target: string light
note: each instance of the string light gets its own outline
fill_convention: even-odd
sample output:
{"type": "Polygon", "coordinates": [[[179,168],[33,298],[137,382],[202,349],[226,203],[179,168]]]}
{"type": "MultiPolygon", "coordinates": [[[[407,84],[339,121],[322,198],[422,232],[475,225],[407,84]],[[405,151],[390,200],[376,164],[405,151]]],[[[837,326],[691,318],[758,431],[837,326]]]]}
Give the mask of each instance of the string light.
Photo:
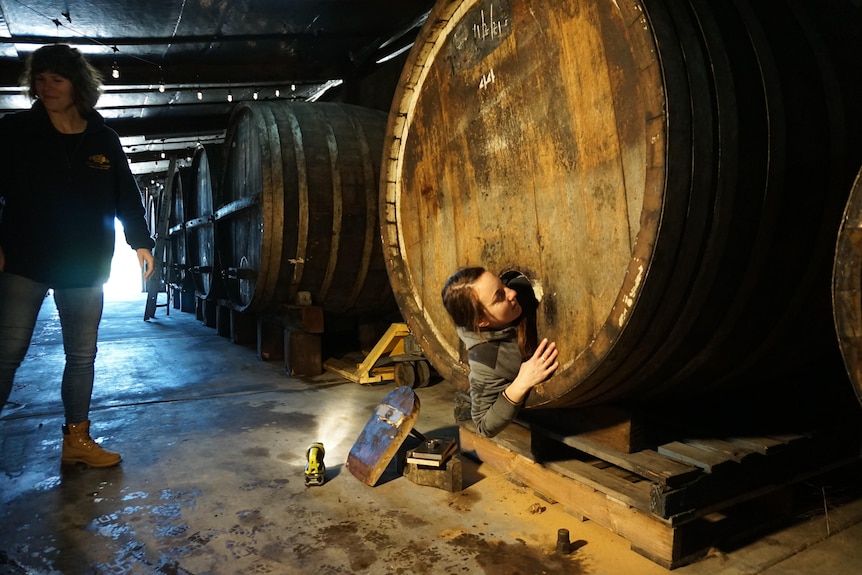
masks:
{"type": "MultiPolygon", "coordinates": [[[[110,49],[113,54],[118,54],[121,50],[115,45],[109,45],[101,42],[96,38],[89,37],[76,30],[71,26],[72,20],[70,11],[60,13],[66,23],[57,18],[53,18],[34,9],[29,8],[34,12],[40,16],[45,18],[55,24],[56,28],[64,27],[79,36],[88,40],[93,43],[110,49]]],[[[126,57],[146,63],[155,67],[157,66],[159,70],[158,93],[166,93],[166,86],[161,66],[145,58],[140,57],[129,53],[126,57]]],[[[120,79],[120,69],[116,56],[112,63],[110,75],[113,79],[120,79]]],[[[196,97],[198,101],[203,101],[203,93],[199,77],[198,79],[196,97]]],[[[260,100],[260,88],[254,87],[252,95],[254,100],[260,100]]],[[[229,86],[226,98],[230,104],[234,101],[231,87],[229,86]]],[[[275,98],[281,98],[281,92],[279,88],[273,88],[273,93],[275,98]]],[[[296,92],[297,86],[293,82],[290,86],[290,92],[296,92]]]]}
{"type": "MultiPolygon", "coordinates": [[[[119,68],[116,60],[114,60],[112,67],[112,77],[117,80],[120,76],[119,68]]],[[[119,50],[115,44],[112,48],[112,52],[115,54],[119,52],[119,50]]]]}

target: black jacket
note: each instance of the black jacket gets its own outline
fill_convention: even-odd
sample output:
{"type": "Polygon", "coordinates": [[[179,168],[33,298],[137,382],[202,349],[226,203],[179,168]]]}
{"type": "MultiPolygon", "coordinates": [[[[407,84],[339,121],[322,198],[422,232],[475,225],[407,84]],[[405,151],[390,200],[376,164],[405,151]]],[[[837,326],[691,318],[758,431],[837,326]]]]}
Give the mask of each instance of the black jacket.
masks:
{"type": "Polygon", "coordinates": [[[93,110],[87,117],[88,126],[83,134],[60,134],[53,126],[41,102],[37,101],[29,110],[5,116],[0,122],[0,244],[5,254],[5,272],[16,274],[57,287],[91,287],[103,284],[109,277],[115,238],[114,217],[122,222],[127,242],[133,249],[154,247],[145,218],[141,194],[115,132],[106,126],[103,117],[93,110]]]}

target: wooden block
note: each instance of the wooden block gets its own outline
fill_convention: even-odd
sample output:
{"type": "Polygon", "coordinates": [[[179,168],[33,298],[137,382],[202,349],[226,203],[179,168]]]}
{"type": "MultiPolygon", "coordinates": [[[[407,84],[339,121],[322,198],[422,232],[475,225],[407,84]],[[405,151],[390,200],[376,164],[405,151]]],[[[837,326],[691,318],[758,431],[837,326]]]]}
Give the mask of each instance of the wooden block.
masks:
{"type": "Polygon", "coordinates": [[[322,374],[322,339],[320,335],[285,329],[284,334],[284,348],[285,370],[289,375],[298,376],[310,376],[322,374]]]}
{"type": "Polygon", "coordinates": [[[216,302],[216,327],[217,333],[221,336],[230,338],[231,332],[231,308],[221,302],[216,302]]]}
{"type": "Polygon", "coordinates": [[[256,317],[251,314],[230,309],[230,338],[231,342],[239,345],[252,345],[256,344],[257,324],[256,317]]]}
{"type": "Polygon", "coordinates": [[[183,290],[180,294],[180,311],[187,313],[195,313],[195,299],[194,293],[189,291],[183,290]]]}
{"type": "Polygon", "coordinates": [[[203,323],[206,327],[216,328],[217,305],[214,301],[201,298],[196,298],[196,318],[203,323]]]}
{"type": "Polygon", "coordinates": [[[310,333],[320,334],[324,332],[324,318],[323,309],[318,306],[303,306],[301,309],[301,327],[305,332],[310,333]]]}
{"type": "Polygon", "coordinates": [[[279,360],[284,360],[285,348],[284,342],[285,331],[280,322],[269,321],[259,318],[257,319],[257,352],[258,358],[264,361],[279,360]]]}
{"type": "Polygon", "coordinates": [[[308,333],[324,333],[324,315],[322,307],[309,304],[307,305],[293,305],[285,306],[280,313],[272,318],[280,322],[284,327],[308,333]]]}
{"type": "Polygon", "coordinates": [[[446,463],[444,467],[438,468],[420,466],[413,463],[407,462],[404,469],[403,475],[416,484],[426,486],[430,486],[445,490],[449,492],[460,492],[462,489],[462,461],[458,455],[453,455],[446,463]]]}
{"type": "Polygon", "coordinates": [[[520,418],[530,426],[550,435],[563,437],[572,436],[588,440],[623,453],[631,453],[642,450],[647,447],[643,417],[639,411],[630,408],[608,405],[569,409],[547,409],[522,412],[520,418]]]}

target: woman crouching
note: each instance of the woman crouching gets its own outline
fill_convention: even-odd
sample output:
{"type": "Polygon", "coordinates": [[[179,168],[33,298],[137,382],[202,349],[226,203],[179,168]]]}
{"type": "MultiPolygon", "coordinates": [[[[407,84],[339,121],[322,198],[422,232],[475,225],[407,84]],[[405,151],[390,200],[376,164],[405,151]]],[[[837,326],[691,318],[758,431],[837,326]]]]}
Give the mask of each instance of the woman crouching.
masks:
{"type": "Polygon", "coordinates": [[[443,304],[457,326],[458,335],[467,349],[470,374],[471,417],[479,433],[486,437],[493,437],[508,425],[518,414],[532,388],[548,379],[558,367],[556,344],[545,339],[538,343],[535,330],[535,309],[523,309],[518,296],[526,305],[531,291],[527,278],[517,272],[509,272],[499,277],[481,267],[467,267],[459,270],[446,281],[442,291],[443,304]]]}

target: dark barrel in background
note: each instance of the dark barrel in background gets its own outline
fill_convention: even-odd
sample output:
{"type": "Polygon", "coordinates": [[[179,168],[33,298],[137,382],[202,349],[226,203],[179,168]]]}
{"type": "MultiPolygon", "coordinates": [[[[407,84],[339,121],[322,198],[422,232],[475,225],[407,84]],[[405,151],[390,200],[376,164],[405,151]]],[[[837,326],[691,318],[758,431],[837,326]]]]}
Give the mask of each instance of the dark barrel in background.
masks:
{"type": "Polygon", "coordinates": [[[833,272],[833,308],[836,331],[845,367],[858,399],[862,404],[862,168],[860,168],[845,209],[844,216],[838,235],[833,272]]]}
{"type": "Polygon", "coordinates": [[[398,84],[387,129],[381,190],[381,222],[386,263],[401,312],[436,370],[466,389],[467,367],[455,329],[439,298],[443,282],[459,267],[479,264],[494,272],[518,268],[532,279],[539,300],[538,331],[559,345],[561,368],[529,396],[528,406],[567,407],[644,397],[677,396],[774,381],[796,367],[832,360],[837,343],[831,321],[830,276],[835,239],[843,207],[862,158],[860,8],[843,0],[812,4],[799,1],[647,0],[621,3],[598,0],[568,0],[552,3],[467,0],[437,3],[419,35],[398,84]]]}
{"type": "Polygon", "coordinates": [[[191,290],[190,277],[187,276],[188,262],[185,214],[185,209],[188,204],[188,192],[190,188],[191,170],[177,165],[172,173],[168,175],[171,194],[171,208],[168,221],[167,253],[168,253],[166,282],[177,288],[191,290]]]}
{"type": "Polygon", "coordinates": [[[190,182],[186,207],[186,234],[188,261],[188,272],[193,282],[196,296],[205,299],[212,300],[219,297],[219,283],[215,242],[213,201],[221,179],[223,146],[219,144],[204,144],[197,147],[192,159],[190,182]]]}
{"type": "Polygon", "coordinates": [[[285,307],[302,303],[300,293],[310,294],[311,302],[333,316],[348,317],[375,316],[396,310],[382,256],[378,211],[379,178],[386,113],[349,104],[282,101],[242,102],[232,113],[227,131],[223,185],[218,190],[215,213],[216,242],[226,291],[232,306],[239,311],[278,315],[285,307]]]}

